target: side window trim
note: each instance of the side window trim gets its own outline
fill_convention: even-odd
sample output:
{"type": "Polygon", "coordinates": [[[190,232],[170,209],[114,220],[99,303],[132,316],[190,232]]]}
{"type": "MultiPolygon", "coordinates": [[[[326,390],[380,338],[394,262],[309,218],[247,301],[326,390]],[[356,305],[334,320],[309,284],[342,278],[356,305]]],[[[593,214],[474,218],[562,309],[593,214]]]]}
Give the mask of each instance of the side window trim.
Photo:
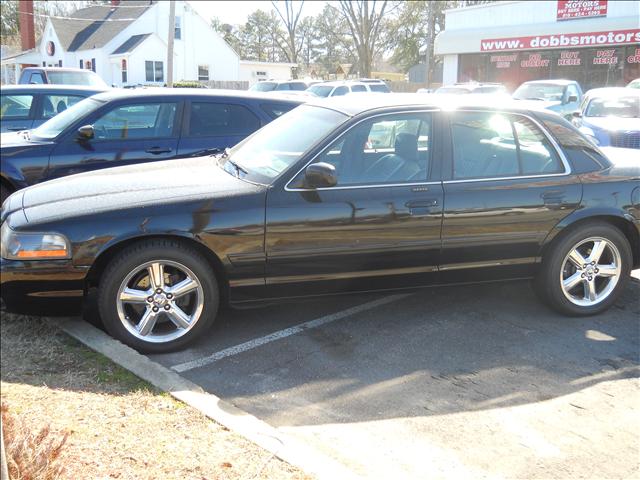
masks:
{"type": "MultiPolygon", "coordinates": [[[[532,116],[517,112],[509,112],[497,110],[475,110],[461,109],[456,112],[483,113],[500,113],[508,115],[519,116],[527,119],[532,122],[542,133],[560,159],[564,168],[564,172],[555,173],[500,177],[477,178],[471,179],[453,179],[453,149],[451,149],[448,158],[447,178],[443,178],[443,184],[454,183],[469,183],[519,179],[542,178],[565,176],[572,175],[572,170],[570,164],[563,151],[557,142],[543,126],[539,121],[532,116]]],[[[445,123],[449,132],[450,144],[453,140],[451,133],[451,122],[449,116],[445,123]]]]}
{"type": "MultiPolygon", "coordinates": [[[[290,185],[306,167],[318,159],[325,151],[328,147],[341,139],[342,137],[362,123],[378,117],[390,115],[405,114],[417,114],[432,113],[432,136],[436,137],[434,130],[437,134],[438,120],[440,109],[434,108],[429,109],[407,110],[388,112],[374,115],[366,117],[351,125],[321,148],[285,183],[284,190],[290,192],[301,192],[335,190],[345,190],[369,188],[387,188],[397,186],[404,186],[409,187],[413,186],[434,185],[438,185],[442,183],[440,180],[436,181],[431,180],[418,182],[391,184],[387,183],[367,185],[350,185],[329,187],[309,188],[304,188],[290,187],[290,185]]],[[[440,159],[436,155],[432,155],[432,159],[431,164],[440,163],[440,159]]],[[[434,177],[433,172],[437,172],[437,168],[429,167],[429,175],[434,177]]],[[[434,154],[440,150],[433,148],[434,154]]],[[[437,146],[439,142],[434,142],[434,146],[437,146]]]]}

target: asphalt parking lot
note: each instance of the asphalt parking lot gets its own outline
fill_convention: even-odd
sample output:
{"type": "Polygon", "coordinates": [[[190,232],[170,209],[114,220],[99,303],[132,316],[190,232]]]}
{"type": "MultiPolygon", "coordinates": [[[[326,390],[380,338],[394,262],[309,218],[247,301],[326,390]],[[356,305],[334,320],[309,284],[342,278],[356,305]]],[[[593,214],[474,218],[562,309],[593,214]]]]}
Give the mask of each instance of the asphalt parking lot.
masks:
{"type": "Polygon", "coordinates": [[[432,289],[409,293],[329,297],[244,310],[225,310],[207,337],[186,351],[150,357],[216,395],[340,461],[360,475],[383,478],[640,478],[640,270],[635,272],[619,303],[603,315],[587,318],[568,318],[554,313],[538,302],[527,281],[432,289]]]}

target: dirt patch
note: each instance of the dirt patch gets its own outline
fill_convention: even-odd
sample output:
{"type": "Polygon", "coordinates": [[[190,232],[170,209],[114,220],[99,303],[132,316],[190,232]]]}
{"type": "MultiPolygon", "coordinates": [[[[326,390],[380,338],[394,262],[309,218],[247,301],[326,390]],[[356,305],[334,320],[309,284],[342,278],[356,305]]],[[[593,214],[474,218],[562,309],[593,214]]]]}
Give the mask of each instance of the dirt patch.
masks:
{"type": "Polygon", "coordinates": [[[39,318],[2,313],[0,345],[1,397],[9,415],[23,423],[28,430],[37,432],[46,427],[54,437],[69,434],[58,459],[64,467],[60,478],[127,479],[306,479],[310,477],[264,450],[156,389],[97,353],[89,350],[39,318]]]}

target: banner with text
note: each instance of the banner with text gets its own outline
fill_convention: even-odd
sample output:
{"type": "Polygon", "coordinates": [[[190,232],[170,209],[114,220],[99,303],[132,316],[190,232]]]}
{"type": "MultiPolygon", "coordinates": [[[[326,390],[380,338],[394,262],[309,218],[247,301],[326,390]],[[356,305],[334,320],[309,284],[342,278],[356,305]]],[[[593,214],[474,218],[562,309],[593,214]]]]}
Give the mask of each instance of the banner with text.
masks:
{"type": "Polygon", "coordinates": [[[607,12],[607,0],[575,1],[577,0],[558,0],[557,5],[557,19],[558,21],[606,16],[607,12]]]}
{"type": "Polygon", "coordinates": [[[640,43],[640,29],[631,29],[629,30],[622,30],[563,34],[545,35],[491,39],[485,39],[481,40],[481,51],[529,50],[534,49],[563,48],[569,46],[573,47],[578,46],[584,47],[606,45],[619,45],[640,43]]]}

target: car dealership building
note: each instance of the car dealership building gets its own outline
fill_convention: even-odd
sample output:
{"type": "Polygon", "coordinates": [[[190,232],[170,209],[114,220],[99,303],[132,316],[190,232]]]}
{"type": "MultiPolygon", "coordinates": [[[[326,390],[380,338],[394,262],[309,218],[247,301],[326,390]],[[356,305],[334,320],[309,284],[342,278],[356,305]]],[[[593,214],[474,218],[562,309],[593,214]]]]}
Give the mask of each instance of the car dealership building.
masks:
{"type": "Polygon", "coordinates": [[[585,90],[602,86],[623,86],[633,79],[640,77],[640,1],[608,1],[604,0],[586,1],[559,0],[555,1],[507,1],[447,10],[444,30],[436,38],[435,53],[443,57],[443,85],[467,81],[500,82],[513,90],[524,81],[557,78],[577,80],[585,90]]]}

